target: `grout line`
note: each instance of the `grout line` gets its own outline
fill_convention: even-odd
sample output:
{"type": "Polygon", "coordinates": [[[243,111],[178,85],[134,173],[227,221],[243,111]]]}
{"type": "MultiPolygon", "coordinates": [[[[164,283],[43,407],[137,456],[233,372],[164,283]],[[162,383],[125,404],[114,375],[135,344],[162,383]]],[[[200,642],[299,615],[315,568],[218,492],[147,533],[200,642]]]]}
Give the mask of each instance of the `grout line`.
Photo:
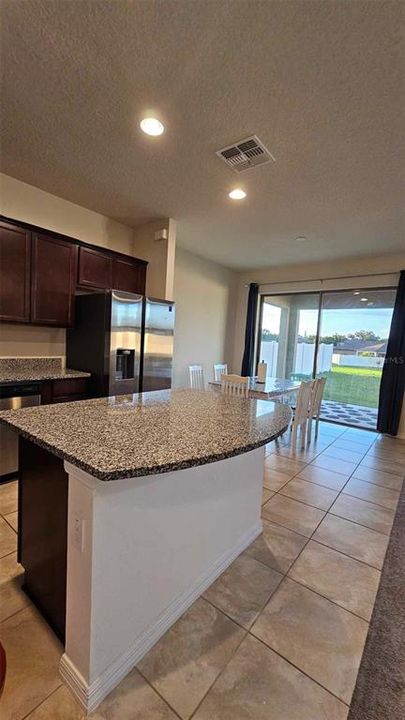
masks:
{"type": "MultiPolygon", "coordinates": [[[[44,698],[28,712],[28,714],[22,716],[20,720],[26,720],[24,719],[28,718],[39,708],[53,695],[62,687],[67,687],[62,681],[55,689],[44,698]]],[[[72,693],[69,688],[69,692],[71,693],[72,697],[74,697],[73,693],[72,693]]],[[[80,707],[82,706],[77,706],[80,707]]]]}
{"type": "MultiPolygon", "coordinates": [[[[387,537],[389,538],[391,531],[391,529],[389,533],[385,533],[379,530],[377,530],[357,521],[352,520],[348,520],[351,522],[367,529],[372,530],[377,533],[383,536],[383,537],[387,537]]],[[[331,515],[332,515],[341,519],[346,520],[348,519],[340,515],[336,515],[338,513],[329,511],[331,515]]]]}
{"type": "MultiPolygon", "coordinates": [[[[318,538],[312,537],[312,541],[317,543],[330,549],[338,552],[348,558],[356,561],[363,564],[368,567],[378,570],[381,574],[382,567],[378,567],[358,558],[348,554],[344,552],[337,548],[327,544],[324,540],[318,538]]],[[[356,522],[352,524],[357,524],[356,522]]]]}
{"type": "MultiPolygon", "coordinates": [[[[175,715],[180,720],[182,720],[181,716],[177,712],[163,695],[157,690],[143,673],[139,669],[137,664],[130,672],[136,671],[142,678],[152,690],[170,709],[175,715]]],[[[120,683],[113,689],[118,689],[121,683],[127,677],[129,673],[120,681],[120,683]]],[[[97,714],[100,708],[101,702],[94,712],[97,714]]],[[[113,690],[105,697],[107,697],[115,690],[113,690]]],[[[153,645],[151,649],[154,647],[153,645]]],[[[141,662],[142,660],[138,661],[141,662]]]]}
{"type": "MultiPolygon", "coordinates": [[[[340,609],[361,620],[368,625],[370,624],[370,620],[368,620],[362,616],[357,613],[338,603],[338,602],[323,594],[320,591],[289,575],[286,576],[286,577],[297,584],[321,597],[340,609]]],[[[374,597],[373,607],[371,609],[371,613],[372,613],[374,607],[375,601],[374,597]]],[[[378,585],[377,587],[376,593],[377,595],[378,585]]],[[[381,575],[380,571],[377,572],[381,575]]],[[[370,615],[371,620],[371,614],[370,615]]]]}
{"type": "Polygon", "coordinates": [[[273,652],[286,662],[297,670],[306,677],[331,695],[338,700],[347,707],[350,705],[340,698],[329,689],[322,685],[319,681],[312,677],[300,667],[296,665],[290,660],[283,655],[277,650],[272,647],[259,637],[250,632],[247,633],[253,637],[253,638],[261,643],[265,647],[273,652]]]}

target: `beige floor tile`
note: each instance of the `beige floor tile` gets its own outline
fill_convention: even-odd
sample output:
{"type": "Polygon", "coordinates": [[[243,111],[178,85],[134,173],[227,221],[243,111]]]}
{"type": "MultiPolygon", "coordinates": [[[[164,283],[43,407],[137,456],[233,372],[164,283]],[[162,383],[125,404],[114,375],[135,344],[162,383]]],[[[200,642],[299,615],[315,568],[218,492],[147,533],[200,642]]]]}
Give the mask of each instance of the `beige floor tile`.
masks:
{"type": "Polygon", "coordinates": [[[359,465],[353,474],[353,478],[357,478],[362,480],[368,482],[395,490],[400,492],[403,481],[401,477],[387,473],[382,471],[367,467],[363,465],[359,465]]]}
{"type": "Polygon", "coordinates": [[[17,481],[12,481],[4,484],[0,484],[0,514],[5,515],[17,511],[18,495],[18,485],[17,481]]]}
{"type": "Polygon", "coordinates": [[[285,574],[291,566],[305,545],[307,541],[305,537],[274,523],[264,520],[263,523],[263,534],[258,538],[246,549],[245,554],[249,555],[281,573],[285,574]]]}
{"type": "Polygon", "coordinates": [[[262,493],[262,505],[264,505],[274,494],[275,493],[265,488],[263,488],[262,493]]]}
{"type": "Polygon", "coordinates": [[[328,513],[323,520],[313,536],[313,539],[337,550],[356,559],[360,560],[378,569],[382,568],[389,538],[385,535],[348,520],[332,515],[328,513]]]}
{"type": "Polygon", "coordinates": [[[24,570],[21,565],[17,562],[16,553],[12,553],[0,559],[0,621],[4,620],[28,605],[29,601],[26,595],[21,589],[21,585],[24,570]]]}
{"type": "Polygon", "coordinates": [[[333,472],[342,474],[346,476],[346,477],[352,474],[356,467],[357,463],[352,463],[341,459],[335,458],[322,454],[314,459],[311,464],[317,467],[320,467],[329,470],[333,472]]]}
{"type": "Polygon", "coordinates": [[[326,469],[317,467],[313,465],[309,465],[302,470],[301,470],[297,476],[306,480],[331,489],[339,491],[343,488],[347,481],[349,476],[344,476],[335,472],[332,472],[326,469]]]}
{"type": "Polygon", "coordinates": [[[329,446],[323,443],[322,445],[317,444],[313,444],[307,445],[303,450],[300,446],[296,448],[295,453],[290,445],[280,446],[275,453],[285,457],[305,463],[309,463],[329,446]]]}
{"type": "Polygon", "coordinates": [[[308,504],[323,510],[328,510],[338,495],[338,491],[335,491],[297,477],[288,482],[286,485],[281,488],[280,493],[281,494],[308,504]]]}
{"type": "Polygon", "coordinates": [[[361,442],[368,445],[372,444],[376,440],[377,436],[376,432],[353,428],[349,428],[344,432],[343,436],[345,439],[349,439],[354,440],[357,442],[361,442]]]}
{"type": "Polygon", "coordinates": [[[310,541],[290,570],[289,576],[366,620],[370,619],[380,578],[380,572],[376,569],[349,557],[335,550],[313,541],[310,541]]]}
{"type": "Polygon", "coordinates": [[[29,716],[28,720],[177,720],[178,717],[141,676],[137,670],[132,670],[124,679],[107,697],[92,714],[86,715],[66,686],[61,687],[33,712],[29,716]]]}
{"type": "Polygon", "coordinates": [[[273,469],[290,475],[290,477],[294,474],[296,474],[305,467],[306,463],[293,459],[276,454],[269,455],[271,456],[266,456],[265,461],[265,467],[273,469]]]}
{"type": "Polygon", "coordinates": [[[346,439],[340,437],[334,441],[333,445],[338,448],[345,449],[355,452],[359,452],[364,455],[369,449],[369,445],[363,445],[365,444],[354,439],[348,440],[350,439],[346,439]]]}
{"type": "Polygon", "coordinates": [[[257,616],[281,581],[282,575],[273,569],[265,565],[248,555],[242,554],[230,566],[208,589],[202,596],[240,625],[247,629],[250,628],[257,616]]]}
{"type": "Polygon", "coordinates": [[[291,479],[296,472],[281,472],[269,467],[268,468],[265,463],[264,473],[263,486],[267,489],[271,491],[276,492],[291,479]]]}
{"type": "Polygon", "coordinates": [[[324,512],[316,508],[311,507],[295,500],[277,494],[266,503],[262,509],[262,516],[266,519],[284,526],[301,534],[307,537],[311,535],[324,516],[324,512]]]}
{"type": "Polygon", "coordinates": [[[255,638],[248,635],[221,676],[210,691],[192,720],[346,720],[348,708],[341,702],[255,638]]]}
{"type": "Polygon", "coordinates": [[[13,529],[16,533],[18,529],[18,511],[11,513],[4,516],[4,518],[13,529]]]}
{"type": "Polygon", "coordinates": [[[386,488],[352,477],[344,488],[343,492],[346,494],[369,501],[386,508],[395,510],[399,499],[399,492],[391,489],[386,488]]]}
{"type": "Polygon", "coordinates": [[[389,535],[391,530],[394,516],[394,511],[376,505],[367,501],[343,494],[341,494],[329,510],[333,514],[360,524],[382,533],[389,535]]]}
{"type": "Polygon", "coordinates": [[[346,703],[350,703],[354,687],[368,628],[367,623],[310,590],[286,578],[261,614],[253,627],[252,632],[272,648],[346,703]]]}
{"type": "Polygon", "coordinates": [[[244,636],[244,631],[208,602],[200,598],[168,631],[143,659],[139,664],[140,671],[158,692],[182,718],[189,718],[213,682],[232,656],[244,636]]]}
{"type": "Polygon", "coordinates": [[[403,460],[384,460],[372,455],[366,455],[361,464],[366,467],[370,467],[375,469],[395,475],[397,475],[401,478],[404,478],[405,468],[403,460]]]}
{"type": "Polygon", "coordinates": [[[19,720],[24,717],[57,688],[62,683],[58,673],[59,662],[63,649],[55,635],[34,608],[31,606],[24,609],[2,622],[0,631],[7,658],[7,677],[2,698],[2,720],[19,720]]]}
{"type": "Polygon", "coordinates": [[[332,444],[323,451],[322,456],[325,456],[350,462],[357,464],[361,461],[364,456],[364,452],[359,452],[347,449],[348,448],[340,448],[332,444]]]}
{"type": "Polygon", "coordinates": [[[16,551],[17,543],[17,537],[16,533],[4,519],[5,518],[0,517],[0,558],[6,555],[16,551]]]}
{"type": "Polygon", "coordinates": [[[74,697],[70,690],[64,685],[61,686],[42,702],[33,712],[29,714],[26,720],[96,720],[100,717],[97,712],[91,714],[87,716],[74,697]]]}

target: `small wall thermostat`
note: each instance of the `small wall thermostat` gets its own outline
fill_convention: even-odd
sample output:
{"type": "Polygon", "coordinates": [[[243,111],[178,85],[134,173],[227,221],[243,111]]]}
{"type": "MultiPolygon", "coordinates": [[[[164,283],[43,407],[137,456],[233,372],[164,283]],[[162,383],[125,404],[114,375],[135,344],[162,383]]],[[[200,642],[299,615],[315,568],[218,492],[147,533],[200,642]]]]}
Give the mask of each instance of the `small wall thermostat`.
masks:
{"type": "Polygon", "coordinates": [[[155,241],[158,241],[167,240],[168,236],[168,234],[167,229],[163,228],[164,229],[157,230],[154,235],[155,241]]]}

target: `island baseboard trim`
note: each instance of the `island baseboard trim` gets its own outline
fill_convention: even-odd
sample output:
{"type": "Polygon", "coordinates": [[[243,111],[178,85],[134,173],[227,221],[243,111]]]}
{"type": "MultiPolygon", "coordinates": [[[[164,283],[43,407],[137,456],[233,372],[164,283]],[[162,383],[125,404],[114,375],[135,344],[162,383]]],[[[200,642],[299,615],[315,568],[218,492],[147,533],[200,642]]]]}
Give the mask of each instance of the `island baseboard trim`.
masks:
{"type": "Polygon", "coordinates": [[[130,648],[118,658],[98,677],[89,686],[65,652],[60,660],[59,671],[62,678],[72,691],[79,702],[87,712],[92,712],[100,703],[121,681],[156,643],[161,637],[226,569],[262,532],[262,522],[260,521],[249,530],[231,550],[224,554],[186,591],[177,598],[163,611],[154,624],[138,637],[130,648]]]}

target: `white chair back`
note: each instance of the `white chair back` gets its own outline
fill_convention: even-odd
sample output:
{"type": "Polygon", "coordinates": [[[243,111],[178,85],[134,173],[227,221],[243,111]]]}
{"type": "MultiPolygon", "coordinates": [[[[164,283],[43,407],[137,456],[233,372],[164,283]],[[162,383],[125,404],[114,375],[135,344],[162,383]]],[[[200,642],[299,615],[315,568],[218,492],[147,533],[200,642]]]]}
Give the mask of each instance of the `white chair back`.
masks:
{"type": "Polygon", "coordinates": [[[318,436],[319,424],[321,406],[326,380],[325,376],[314,380],[313,383],[313,387],[309,412],[307,435],[307,442],[311,442],[312,428],[312,419],[315,419],[315,440],[318,436]]]}
{"type": "Polygon", "coordinates": [[[313,393],[314,381],[309,381],[305,382],[302,382],[297,393],[295,410],[292,425],[292,446],[293,452],[295,452],[297,440],[298,430],[301,430],[301,448],[305,447],[306,434],[311,404],[312,394],[313,393]]]}
{"type": "Polygon", "coordinates": [[[214,367],[214,381],[219,382],[217,381],[221,381],[221,378],[223,374],[227,375],[228,373],[228,368],[227,364],[214,364],[213,369],[214,367]]]}
{"type": "Polygon", "coordinates": [[[318,418],[319,417],[324,390],[326,382],[326,378],[322,377],[315,380],[315,386],[313,392],[313,396],[311,406],[311,411],[312,417],[318,418]]]}
{"type": "Polygon", "coordinates": [[[202,365],[195,364],[197,365],[190,365],[189,368],[190,388],[195,389],[204,389],[205,387],[204,377],[204,373],[202,365]]]}
{"type": "Polygon", "coordinates": [[[222,374],[221,379],[221,391],[226,394],[239,396],[248,398],[249,393],[249,377],[244,377],[237,375],[230,375],[222,374]]]}

